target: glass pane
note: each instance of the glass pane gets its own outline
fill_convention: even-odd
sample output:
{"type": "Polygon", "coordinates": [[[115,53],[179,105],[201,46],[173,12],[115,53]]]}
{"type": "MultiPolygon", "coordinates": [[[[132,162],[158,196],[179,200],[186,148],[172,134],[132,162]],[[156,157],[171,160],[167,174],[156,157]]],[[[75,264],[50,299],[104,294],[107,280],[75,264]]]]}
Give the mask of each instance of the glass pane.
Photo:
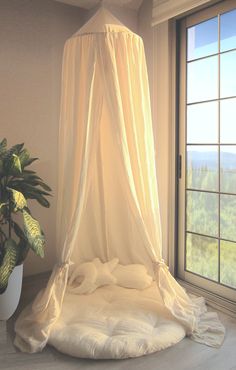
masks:
{"type": "Polygon", "coordinates": [[[218,191],[218,146],[200,146],[196,145],[192,146],[188,145],[187,148],[187,187],[192,189],[207,190],[214,191],[218,191]]]}
{"type": "Polygon", "coordinates": [[[232,51],[221,55],[220,70],[221,68],[221,78],[220,83],[221,89],[221,98],[224,97],[236,96],[236,75],[235,71],[236,61],[236,51],[232,51]]]}
{"type": "Polygon", "coordinates": [[[236,9],[235,9],[220,16],[220,49],[221,51],[225,51],[231,49],[236,48],[236,9]]]}
{"type": "Polygon", "coordinates": [[[217,56],[212,56],[214,57],[209,57],[205,59],[192,62],[188,63],[187,72],[187,97],[188,103],[209,100],[217,98],[218,94],[218,82],[217,78],[218,72],[218,63],[217,56]]]}
{"type": "Polygon", "coordinates": [[[202,57],[213,54],[218,52],[218,21],[217,17],[201,23],[188,29],[188,33],[187,37],[188,43],[188,60],[194,59],[202,57]]]}
{"type": "Polygon", "coordinates": [[[187,230],[194,232],[211,236],[218,236],[218,195],[216,194],[194,191],[187,191],[187,230]]]}
{"type": "Polygon", "coordinates": [[[208,103],[203,103],[191,105],[187,107],[187,143],[218,143],[218,102],[206,102],[208,103]]]}
{"type": "Polygon", "coordinates": [[[234,193],[236,193],[236,146],[230,145],[232,146],[221,146],[220,154],[221,158],[220,164],[221,168],[221,192],[234,193]]]}
{"type": "Polygon", "coordinates": [[[220,198],[220,229],[221,238],[226,239],[233,241],[236,241],[236,196],[232,195],[221,195],[220,198]]]}
{"type": "Polygon", "coordinates": [[[200,275],[218,281],[218,241],[215,239],[187,233],[186,248],[186,270],[194,272],[200,275]]]}
{"type": "Polygon", "coordinates": [[[229,242],[221,241],[220,246],[220,282],[226,285],[236,288],[236,244],[234,243],[229,242]]]}
{"type": "Polygon", "coordinates": [[[225,100],[220,101],[220,121],[221,121],[220,125],[221,135],[221,143],[236,143],[236,99],[229,99],[225,100]]]}

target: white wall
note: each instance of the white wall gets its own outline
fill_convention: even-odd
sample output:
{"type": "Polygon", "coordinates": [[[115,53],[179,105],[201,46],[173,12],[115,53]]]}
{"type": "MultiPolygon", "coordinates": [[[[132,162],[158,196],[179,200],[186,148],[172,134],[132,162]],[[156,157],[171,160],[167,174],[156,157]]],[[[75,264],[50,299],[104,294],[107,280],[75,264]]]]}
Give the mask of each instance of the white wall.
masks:
{"type": "Polygon", "coordinates": [[[39,219],[47,238],[46,257],[42,260],[30,253],[24,265],[26,275],[34,274],[51,269],[55,260],[55,210],[57,190],[57,143],[60,100],[60,89],[61,67],[63,47],[65,40],[79,28],[84,21],[85,12],[78,8],[68,6],[48,0],[0,0],[0,137],[7,137],[10,144],[25,142],[26,147],[31,151],[32,155],[40,158],[40,162],[32,166],[52,188],[54,196],[51,201],[51,206],[49,210],[37,205],[32,208],[33,214],[39,219]]]}

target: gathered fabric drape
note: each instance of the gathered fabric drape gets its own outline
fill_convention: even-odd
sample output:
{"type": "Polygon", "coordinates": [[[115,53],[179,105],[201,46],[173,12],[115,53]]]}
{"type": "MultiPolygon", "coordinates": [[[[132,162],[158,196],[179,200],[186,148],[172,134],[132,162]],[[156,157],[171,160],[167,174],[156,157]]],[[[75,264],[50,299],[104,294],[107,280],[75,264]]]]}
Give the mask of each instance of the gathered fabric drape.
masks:
{"type": "Polygon", "coordinates": [[[98,27],[99,14],[95,18],[95,32],[84,28],[66,42],[63,59],[62,90],[58,161],[59,165],[57,223],[57,262],[46,288],[39,293],[32,305],[28,306],[20,315],[15,326],[16,334],[15,345],[23,351],[34,352],[42,350],[48,341],[51,329],[60,315],[64,295],[66,290],[68,274],[78,264],[98,257],[104,262],[116,256],[122,264],[143,263],[155,280],[166,307],[178,321],[183,324],[188,335],[197,341],[218,347],[224,338],[224,330],[215,313],[207,313],[203,299],[191,299],[171,275],[162,258],[162,239],[155,162],[155,154],[147,73],[143,43],[141,38],[120,24],[111,15],[108,22],[102,22],[101,28],[98,27]]]}

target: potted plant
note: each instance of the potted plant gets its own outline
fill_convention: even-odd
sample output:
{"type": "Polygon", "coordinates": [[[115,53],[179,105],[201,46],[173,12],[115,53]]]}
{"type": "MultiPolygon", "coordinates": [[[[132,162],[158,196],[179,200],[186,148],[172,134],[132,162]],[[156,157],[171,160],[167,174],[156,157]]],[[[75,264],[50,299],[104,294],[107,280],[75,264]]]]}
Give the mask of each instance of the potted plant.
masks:
{"type": "Polygon", "coordinates": [[[39,256],[44,257],[45,237],[38,221],[32,215],[27,203],[27,199],[34,199],[41,205],[48,208],[50,204],[46,198],[51,190],[36,173],[35,171],[28,170],[28,166],[39,158],[31,158],[28,150],[24,148],[24,144],[17,144],[8,149],[7,146],[7,140],[3,139],[0,143],[0,320],[6,320],[13,314],[18,304],[21,292],[22,276],[23,269],[22,265],[30,248],[39,256]]]}

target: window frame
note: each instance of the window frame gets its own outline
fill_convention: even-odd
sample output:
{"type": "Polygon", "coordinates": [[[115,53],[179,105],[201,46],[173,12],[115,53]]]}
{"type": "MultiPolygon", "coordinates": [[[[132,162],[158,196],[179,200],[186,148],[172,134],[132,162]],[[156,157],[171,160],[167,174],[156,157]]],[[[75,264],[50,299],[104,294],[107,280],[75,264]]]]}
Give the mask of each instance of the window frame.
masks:
{"type": "Polygon", "coordinates": [[[180,20],[177,24],[177,28],[176,65],[176,102],[176,117],[177,121],[176,126],[176,172],[176,212],[176,218],[175,222],[176,228],[175,233],[177,241],[176,256],[175,260],[176,266],[175,275],[185,286],[204,292],[206,296],[213,298],[214,302],[222,300],[228,301],[228,306],[235,309],[236,301],[236,289],[212,281],[206,278],[185,270],[185,239],[186,235],[185,214],[186,201],[185,197],[186,193],[186,149],[186,89],[187,83],[186,74],[187,60],[186,56],[187,48],[186,32],[187,28],[207,20],[214,17],[219,13],[223,13],[232,10],[236,8],[236,0],[227,0],[199,11],[180,20]],[[181,169],[181,178],[179,178],[179,172],[181,169]],[[179,158],[182,158],[181,163],[179,158]]]}

